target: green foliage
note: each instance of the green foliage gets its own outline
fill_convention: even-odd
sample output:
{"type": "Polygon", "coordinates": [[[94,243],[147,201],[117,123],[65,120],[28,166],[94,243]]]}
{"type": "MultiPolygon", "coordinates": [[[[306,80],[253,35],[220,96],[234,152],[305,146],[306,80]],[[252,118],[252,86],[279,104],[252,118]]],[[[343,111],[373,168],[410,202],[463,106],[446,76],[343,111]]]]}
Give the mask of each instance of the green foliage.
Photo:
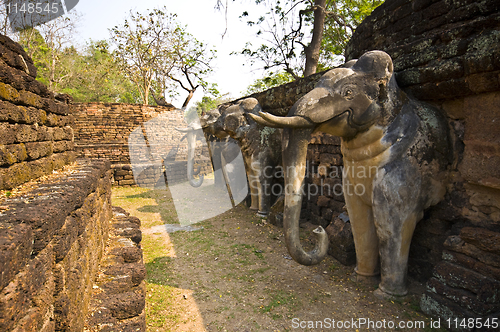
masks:
{"type": "Polygon", "coordinates": [[[186,28],[178,23],[176,14],[168,14],[166,7],[149,10],[144,13],[130,12],[128,17],[122,25],[116,26],[110,30],[115,49],[113,54],[118,60],[119,66],[134,83],[141,95],[142,102],[147,105],[150,101],[150,90],[156,91],[156,95],[160,96],[166,92],[172,95],[173,83],[180,87],[189,93],[183,106],[185,108],[197,88],[201,86],[205,91],[213,87],[205,79],[212,71],[210,64],[215,57],[215,51],[208,49],[206,45],[199,41],[186,31],[186,28]]]}
{"type": "MultiPolygon", "coordinates": [[[[263,69],[269,71],[279,68],[292,75],[295,79],[301,76],[301,71],[305,69],[306,59],[306,51],[311,45],[314,28],[314,9],[319,1],[315,0],[255,0],[256,3],[266,5],[268,10],[264,15],[253,19],[248,11],[244,12],[240,18],[245,18],[249,26],[256,28],[256,35],[262,37],[263,43],[257,46],[248,43],[241,53],[249,57],[253,64],[258,63],[263,64],[263,69]]],[[[319,57],[319,63],[316,70],[321,71],[340,64],[343,60],[343,54],[347,43],[357,25],[379,5],[384,1],[382,0],[326,0],[326,18],[322,28],[323,34],[319,54],[313,55],[319,57]]]]}
{"type": "Polygon", "coordinates": [[[327,9],[331,14],[326,17],[324,29],[324,36],[322,41],[322,45],[320,53],[320,64],[318,71],[324,70],[340,64],[344,59],[343,55],[348,42],[351,37],[354,30],[374,9],[384,2],[384,0],[343,0],[339,1],[329,1],[327,9]]]}
{"type": "Polygon", "coordinates": [[[286,72],[282,71],[277,73],[270,73],[270,75],[263,78],[255,80],[246,90],[245,95],[249,95],[267,90],[268,89],[288,83],[294,80],[293,76],[286,72]]]}
{"type": "Polygon", "coordinates": [[[74,64],[77,68],[78,72],[74,80],[61,91],[69,94],[78,102],[113,102],[136,103],[141,103],[140,94],[132,83],[121,71],[110,51],[108,41],[102,40],[100,41],[90,41],[87,45],[84,52],[74,64]]]}
{"type": "Polygon", "coordinates": [[[205,112],[215,109],[221,104],[231,101],[227,94],[222,95],[217,91],[213,91],[212,96],[204,96],[201,101],[196,102],[195,106],[191,107],[185,111],[184,117],[187,123],[190,123],[195,120],[205,112]]]}

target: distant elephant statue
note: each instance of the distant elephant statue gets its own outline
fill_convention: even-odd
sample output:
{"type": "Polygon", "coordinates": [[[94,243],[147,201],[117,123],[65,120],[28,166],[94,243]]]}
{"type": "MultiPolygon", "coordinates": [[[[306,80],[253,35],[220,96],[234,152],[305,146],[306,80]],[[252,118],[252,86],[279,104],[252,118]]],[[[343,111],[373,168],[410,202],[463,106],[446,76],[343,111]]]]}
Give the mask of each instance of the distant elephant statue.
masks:
{"type": "Polygon", "coordinates": [[[203,184],[204,176],[199,174],[200,172],[200,167],[195,172],[194,167],[194,162],[196,146],[196,141],[201,137],[203,137],[203,134],[201,126],[198,122],[194,121],[186,128],[176,128],[176,130],[186,133],[186,136],[188,144],[187,169],[187,176],[190,184],[194,187],[199,187],[203,184]],[[193,176],[198,175],[200,176],[197,179],[193,176]]]}
{"type": "Polygon", "coordinates": [[[228,107],[222,111],[220,116],[213,126],[214,134],[219,137],[223,137],[228,135],[238,142],[242,152],[250,188],[251,200],[251,205],[250,209],[259,211],[256,213],[262,217],[268,216],[271,205],[271,200],[273,196],[272,188],[275,177],[276,167],[281,165],[281,129],[268,128],[262,126],[248,117],[248,113],[257,115],[262,109],[256,98],[246,98],[228,107]]]}
{"type": "Polygon", "coordinates": [[[297,101],[285,118],[261,112],[260,116],[249,114],[257,122],[272,127],[283,128],[283,159],[286,191],[284,217],[284,227],[287,246],[291,256],[298,262],[305,265],[317,264],[327,254],[328,236],[321,226],[316,229],[317,245],[312,251],[306,252],[300,244],[298,222],[300,213],[308,143],[312,132],[323,132],[341,137],[341,148],[344,162],[343,179],[343,189],[355,243],[357,263],[356,272],[362,276],[375,276],[381,273],[381,281],[376,294],[380,296],[401,296],[407,293],[406,281],[408,257],[411,239],[417,222],[423,217],[424,210],[442,200],[446,192],[446,183],[451,157],[450,131],[446,119],[437,109],[411,98],[398,87],[393,72],[393,62],[389,55],[379,50],[363,54],[357,61],[350,61],[342,68],[332,69],[324,74],[314,89],[297,101]]]}
{"type": "Polygon", "coordinates": [[[220,116],[219,110],[211,110],[202,115],[198,121],[194,121],[185,128],[177,128],[175,129],[186,134],[188,145],[188,153],[187,172],[189,183],[194,187],[200,187],[203,183],[204,179],[203,175],[199,176],[197,180],[194,176],[199,175],[200,169],[194,170],[194,162],[196,145],[196,141],[202,137],[206,140],[214,172],[214,184],[217,186],[224,186],[228,183],[231,183],[231,174],[226,174],[228,173],[224,166],[234,160],[239,155],[240,151],[236,141],[229,137],[220,139],[215,136],[215,132],[213,128],[215,122],[220,116]]]}

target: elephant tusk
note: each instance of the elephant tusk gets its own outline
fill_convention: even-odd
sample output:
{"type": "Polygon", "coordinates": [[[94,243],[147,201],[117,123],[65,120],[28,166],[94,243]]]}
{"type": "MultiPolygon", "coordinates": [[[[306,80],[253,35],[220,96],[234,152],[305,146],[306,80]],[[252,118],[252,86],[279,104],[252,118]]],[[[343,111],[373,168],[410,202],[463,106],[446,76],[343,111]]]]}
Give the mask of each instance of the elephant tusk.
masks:
{"type": "Polygon", "coordinates": [[[175,130],[180,132],[185,133],[192,131],[194,129],[188,128],[174,128],[175,130]]]}
{"type": "Polygon", "coordinates": [[[266,112],[259,112],[259,114],[264,120],[280,127],[293,128],[306,128],[313,127],[314,123],[307,119],[303,117],[297,116],[290,116],[284,117],[276,116],[266,112]]]}
{"type": "Polygon", "coordinates": [[[264,119],[260,116],[255,114],[250,113],[246,114],[252,118],[250,119],[252,119],[259,124],[263,125],[264,126],[276,128],[281,128],[282,126],[275,124],[264,119]]]}

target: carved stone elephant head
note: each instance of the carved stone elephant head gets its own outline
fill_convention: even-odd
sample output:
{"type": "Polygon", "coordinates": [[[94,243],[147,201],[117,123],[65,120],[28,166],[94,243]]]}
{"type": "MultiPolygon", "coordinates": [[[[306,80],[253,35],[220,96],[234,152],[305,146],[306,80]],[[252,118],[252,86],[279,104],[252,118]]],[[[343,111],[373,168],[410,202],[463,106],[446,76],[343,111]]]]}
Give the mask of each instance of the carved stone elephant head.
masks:
{"type": "Polygon", "coordinates": [[[327,253],[328,237],[322,227],[317,227],[317,245],[312,251],[306,252],[300,243],[298,222],[300,213],[308,143],[312,132],[323,132],[341,137],[341,146],[344,164],[343,175],[343,189],[354,237],[357,261],[356,273],[363,276],[382,275],[378,294],[406,295],[406,279],[409,248],[415,225],[422,218],[424,209],[439,202],[443,198],[451,149],[448,126],[446,120],[439,111],[406,95],[398,86],[394,77],[392,60],[388,54],[380,51],[364,53],[357,61],[351,61],[342,68],[333,69],[324,74],[314,89],[296,102],[285,118],[261,112],[259,116],[250,115],[259,123],[273,127],[284,128],[282,145],[285,174],[285,201],[284,222],[286,243],[291,256],[299,263],[309,265],[318,263],[327,253]]]}
{"type": "Polygon", "coordinates": [[[215,123],[213,127],[214,132],[220,137],[228,135],[237,141],[240,147],[242,152],[249,184],[251,197],[251,205],[250,209],[258,211],[258,215],[264,217],[268,215],[271,205],[271,201],[273,196],[272,187],[275,183],[275,168],[281,164],[281,129],[266,128],[252,120],[248,114],[258,114],[262,109],[258,101],[254,98],[246,98],[228,107],[222,111],[220,116],[215,123]]]}

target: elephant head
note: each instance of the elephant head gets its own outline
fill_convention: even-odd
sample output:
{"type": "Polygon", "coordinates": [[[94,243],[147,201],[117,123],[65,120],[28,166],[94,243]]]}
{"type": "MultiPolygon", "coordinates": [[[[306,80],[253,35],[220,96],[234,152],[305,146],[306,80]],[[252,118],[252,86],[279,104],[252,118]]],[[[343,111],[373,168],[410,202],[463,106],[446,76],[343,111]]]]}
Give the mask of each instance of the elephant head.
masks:
{"type": "Polygon", "coordinates": [[[294,104],[286,117],[281,117],[260,111],[259,116],[248,114],[256,121],[266,126],[283,128],[282,152],[285,177],[285,195],[284,228],[287,247],[291,256],[300,264],[311,265],[319,263],[328,252],[328,236],[321,226],[314,230],[317,236],[317,245],[310,253],[304,250],[299,239],[299,221],[302,199],[303,182],[306,168],[306,153],[311,134],[317,130],[341,137],[343,141],[348,141],[375,124],[385,125],[395,116],[388,109],[401,109],[398,105],[401,99],[394,96],[399,90],[394,80],[392,59],[386,53],[378,51],[366,53],[356,61],[351,61],[342,67],[331,70],[324,74],[314,89],[305,95],[294,104]]]}
{"type": "Polygon", "coordinates": [[[246,115],[250,113],[257,115],[262,109],[257,99],[253,98],[247,98],[237,103],[226,108],[221,113],[221,115],[215,123],[214,128],[219,135],[228,135],[236,139],[240,139],[245,132],[249,130],[250,126],[249,120],[251,121],[246,115]]]}

